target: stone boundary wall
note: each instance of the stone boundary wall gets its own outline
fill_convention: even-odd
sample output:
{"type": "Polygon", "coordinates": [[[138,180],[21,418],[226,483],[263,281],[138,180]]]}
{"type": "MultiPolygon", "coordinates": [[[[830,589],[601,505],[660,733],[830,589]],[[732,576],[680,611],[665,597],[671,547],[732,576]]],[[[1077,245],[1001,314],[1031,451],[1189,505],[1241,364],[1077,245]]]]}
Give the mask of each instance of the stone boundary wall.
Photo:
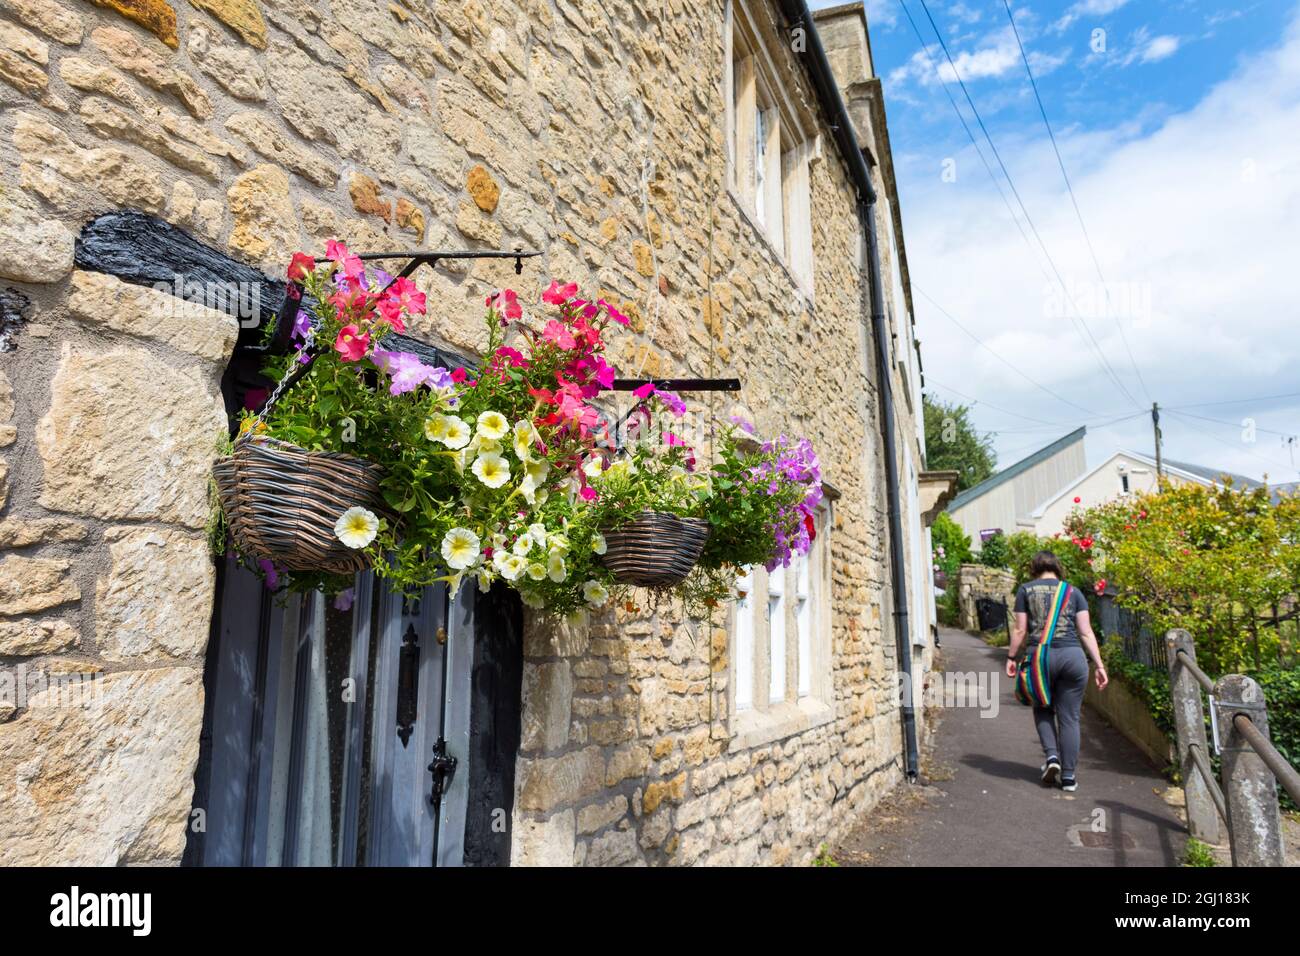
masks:
{"type": "Polygon", "coordinates": [[[957,578],[958,598],[961,626],[965,631],[979,632],[978,617],[976,611],[976,601],[980,598],[1006,601],[1008,614],[1013,613],[1015,578],[1011,572],[978,564],[961,564],[957,578]]]}

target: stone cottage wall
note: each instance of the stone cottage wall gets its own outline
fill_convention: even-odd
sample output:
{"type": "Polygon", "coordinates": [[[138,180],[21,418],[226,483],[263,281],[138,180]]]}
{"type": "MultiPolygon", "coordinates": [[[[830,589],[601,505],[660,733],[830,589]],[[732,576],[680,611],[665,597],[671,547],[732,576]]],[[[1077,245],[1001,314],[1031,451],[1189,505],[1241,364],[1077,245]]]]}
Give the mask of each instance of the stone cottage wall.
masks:
{"type": "MultiPolygon", "coordinates": [[[[73,237],[92,216],[125,206],[155,213],[236,257],[278,275],[290,252],[342,236],[356,249],[533,247],[544,252],[516,278],[508,262],[449,262],[416,278],[436,307],[413,334],[465,352],[482,348],[481,303],[488,290],[509,285],[534,302],[551,277],[576,280],[622,306],[637,334],[618,337],[612,358],[627,375],[738,375],[745,384],[737,404],[714,397],[714,411],[747,413],[763,434],[808,434],[822,453],[826,477],[841,490],[833,533],[834,721],[755,748],[733,748],[726,705],[727,632],[693,627],[671,613],[618,610],[585,627],[529,625],[513,842],[515,863],[804,862],[818,844],[900,777],[893,644],[884,627],[883,483],[863,315],[858,232],[850,183],[828,135],[812,172],[817,301],[812,305],[723,185],[722,3],[511,0],[0,0],[0,426],[0,673],[89,671],[99,707],[56,706],[47,692],[0,714],[0,863],[145,863],[180,859],[202,718],[202,673],[214,578],[204,547],[207,471],[223,421],[218,384],[238,332],[231,317],[73,267],[73,237]]],[[[812,88],[782,57],[796,99],[816,110],[812,88]]]]}

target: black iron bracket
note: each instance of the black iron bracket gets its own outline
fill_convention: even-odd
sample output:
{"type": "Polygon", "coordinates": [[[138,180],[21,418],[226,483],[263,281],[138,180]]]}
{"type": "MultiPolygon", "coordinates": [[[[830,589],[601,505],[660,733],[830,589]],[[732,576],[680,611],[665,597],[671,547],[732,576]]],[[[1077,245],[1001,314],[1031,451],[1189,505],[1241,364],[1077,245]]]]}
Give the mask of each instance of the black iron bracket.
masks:
{"type": "Polygon", "coordinates": [[[718,378],[714,379],[690,378],[641,379],[614,379],[612,391],[633,391],[647,384],[653,384],[657,389],[675,392],[716,391],[735,392],[740,391],[741,383],[739,378],[718,378]]]}

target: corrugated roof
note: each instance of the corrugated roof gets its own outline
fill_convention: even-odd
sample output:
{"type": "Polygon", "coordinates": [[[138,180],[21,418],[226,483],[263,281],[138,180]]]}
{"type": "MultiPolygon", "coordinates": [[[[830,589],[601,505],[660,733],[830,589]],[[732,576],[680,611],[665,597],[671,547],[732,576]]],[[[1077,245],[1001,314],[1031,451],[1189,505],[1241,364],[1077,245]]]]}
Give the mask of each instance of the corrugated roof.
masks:
{"type": "Polygon", "coordinates": [[[974,486],[960,493],[946,509],[950,512],[972,501],[1051,457],[1060,451],[1083,439],[1086,433],[1086,425],[1069,433],[974,486]]]}
{"type": "Polygon", "coordinates": [[[1215,483],[1221,483],[1224,476],[1231,478],[1234,486],[1252,488],[1260,487],[1263,483],[1222,469],[1216,469],[1178,461],[1170,459],[1164,459],[1165,463],[1215,483]]]}
{"type": "Polygon", "coordinates": [[[1300,482],[1292,482],[1288,483],[1280,483],[1269,486],[1272,500],[1275,505],[1280,501],[1280,493],[1285,493],[1290,496],[1300,493],[1300,482]]]}

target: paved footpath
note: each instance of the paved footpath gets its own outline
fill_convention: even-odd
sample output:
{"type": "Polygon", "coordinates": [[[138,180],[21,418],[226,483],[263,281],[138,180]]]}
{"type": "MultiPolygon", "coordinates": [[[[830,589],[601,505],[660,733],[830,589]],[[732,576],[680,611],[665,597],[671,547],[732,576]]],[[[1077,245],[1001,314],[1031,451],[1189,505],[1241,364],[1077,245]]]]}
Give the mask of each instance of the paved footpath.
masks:
{"type": "Polygon", "coordinates": [[[942,714],[936,740],[922,766],[930,785],[900,787],[831,853],[844,865],[909,866],[1170,866],[1180,864],[1186,834],[1174,811],[1159,795],[1170,785],[1137,749],[1084,705],[1078,791],[1072,794],[1038,784],[1042,755],[1030,710],[1015,701],[1011,683],[1003,671],[1006,652],[964,632],[941,628],[942,660],[947,672],[997,674],[999,705],[995,716],[981,716],[979,707],[947,707],[942,714]],[[1105,830],[1093,829],[1099,819],[1105,830]]]}

